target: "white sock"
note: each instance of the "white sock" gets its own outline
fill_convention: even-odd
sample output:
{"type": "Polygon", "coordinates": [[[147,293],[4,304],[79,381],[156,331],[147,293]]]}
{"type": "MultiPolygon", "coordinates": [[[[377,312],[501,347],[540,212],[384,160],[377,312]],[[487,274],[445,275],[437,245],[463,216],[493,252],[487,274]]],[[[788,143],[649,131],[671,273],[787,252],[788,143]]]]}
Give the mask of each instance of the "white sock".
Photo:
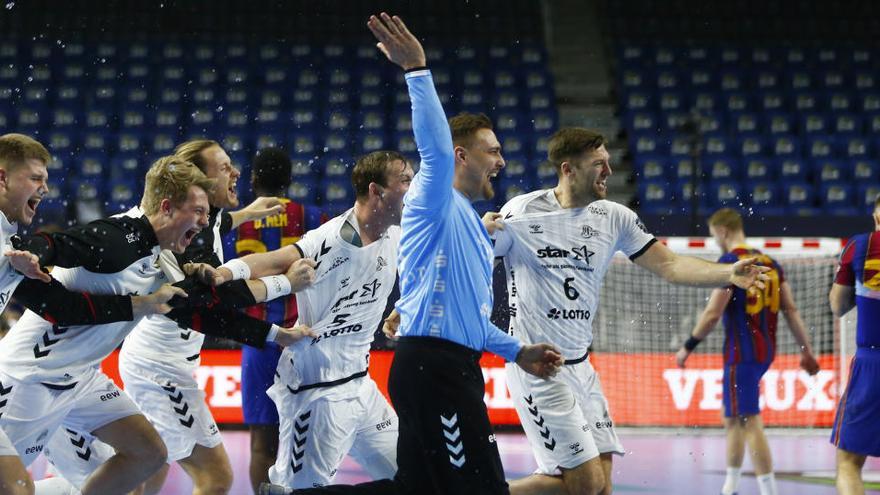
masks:
{"type": "Polygon", "coordinates": [[[54,477],[35,482],[35,495],[82,495],[81,492],[68,481],[60,477],[54,477]]]}
{"type": "Polygon", "coordinates": [[[758,483],[759,491],[761,495],[777,495],[777,488],[774,474],[773,472],[764,475],[760,475],[756,477],[758,483]]]}
{"type": "Polygon", "coordinates": [[[741,468],[728,467],[726,471],[726,476],[724,484],[721,491],[722,495],[732,495],[737,491],[741,476],[741,468]]]}

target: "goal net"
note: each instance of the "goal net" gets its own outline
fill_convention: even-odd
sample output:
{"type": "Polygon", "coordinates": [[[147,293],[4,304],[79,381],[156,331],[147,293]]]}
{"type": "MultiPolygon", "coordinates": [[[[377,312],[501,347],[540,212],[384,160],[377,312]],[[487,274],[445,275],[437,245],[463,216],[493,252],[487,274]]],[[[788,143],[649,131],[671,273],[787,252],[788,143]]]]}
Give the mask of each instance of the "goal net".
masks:
{"type": "MultiPolygon", "coordinates": [[[[724,335],[722,322],[689,357],[685,369],[677,368],[674,354],[690,334],[705,306],[711,289],[686,287],[670,284],[618,255],[608,270],[594,327],[594,337],[591,360],[600,374],[602,385],[610,404],[612,416],[618,425],[669,426],[717,426],[721,424],[722,359],[721,352],[724,335]]],[[[840,325],[832,316],[827,299],[841,246],[840,239],[773,239],[749,238],[749,244],[775,259],[781,264],[807,328],[810,341],[822,369],[816,376],[810,376],[799,368],[799,351],[784,317],[780,313],[775,361],[762,380],[760,401],[765,424],[772,426],[826,427],[832,425],[841,379],[841,355],[852,354],[851,346],[841,345],[840,325]]],[[[716,260],[721,253],[712,238],[670,238],[663,240],[674,252],[716,260]]]]}

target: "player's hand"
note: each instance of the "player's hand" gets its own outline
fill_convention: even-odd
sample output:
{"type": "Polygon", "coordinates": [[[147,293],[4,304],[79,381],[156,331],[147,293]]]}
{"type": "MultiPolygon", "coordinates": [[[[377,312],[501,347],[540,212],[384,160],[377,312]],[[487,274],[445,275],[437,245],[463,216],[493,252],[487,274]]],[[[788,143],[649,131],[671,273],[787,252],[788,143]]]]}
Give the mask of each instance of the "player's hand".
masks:
{"type": "Polygon", "coordinates": [[[247,216],[250,220],[258,220],[270,216],[279,214],[284,211],[284,206],[280,199],[276,197],[259,197],[241,211],[248,213],[247,216]]]}
{"type": "Polygon", "coordinates": [[[677,365],[681,368],[685,368],[685,363],[691,353],[692,352],[683,347],[682,346],[677,352],[675,356],[676,361],[677,365]]]}
{"type": "Polygon", "coordinates": [[[416,37],[411,34],[401,19],[396,16],[391,16],[383,12],[378,16],[372,15],[366,24],[378,41],[377,46],[382,53],[392,62],[407,70],[414,68],[426,66],[426,57],[423,47],[416,37]]]}
{"type": "Polygon", "coordinates": [[[522,369],[531,374],[545,379],[556,375],[556,374],[564,363],[561,353],[551,344],[527,344],[522,347],[516,358],[516,362],[522,369]]]}
{"type": "Polygon", "coordinates": [[[491,237],[498,230],[504,230],[504,224],[500,213],[490,211],[484,214],[482,218],[482,223],[491,237]]]}
{"type": "Polygon", "coordinates": [[[765,282],[769,280],[769,276],[765,274],[770,270],[770,267],[757,265],[757,259],[753,257],[740,260],[732,266],[733,273],[730,278],[730,283],[744,289],[748,289],[753,286],[759,289],[765,289],[765,282]]]}
{"type": "Polygon", "coordinates": [[[39,264],[39,257],[29,251],[17,250],[11,250],[4,253],[5,256],[9,258],[10,264],[14,269],[23,275],[28,278],[39,280],[47,283],[52,280],[51,276],[42,270],[39,264]]]}
{"type": "Polygon", "coordinates": [[[301,258],[290,265],[285,275],[290,282],[291,288],[291,292],[295,293],[309,287],[315,280],[316,273],[315,269],[317,262],[310,258],[301,258]]]}
{"type": "Polygon", "coordinates": [[[168,303],[173,297],[178,296],[184,298],[188,297],[187,293],[182,289],[166,283],[161,286],[157,291],[145,296],[132,296],[131,299],[133,318],[137,318],[153,314],[165,314],[172,310],[172,305],[168,303]]]}
{"type": "Polygon", "coordinates": [[[308,337],[313,338],[318,336],[310,327],[303,325],[298,325],[291,328],[282,327],[275,336],[274,342],[284,347],[292,345],[302,339],[308,337]]]}
{"type": "Polygon", "coordinates": [[[397,334],[398,328],[400,324],[400,314],[394,308],[389,315],[384,321],[382,328],[384,334],[388,339],[393,340],[397,340],[397,334]]]}
{"type": "Polygon", "coordinates": [[[206,263],[184,263],[183,270],[186,275],[194,276],[203,283],[210,286],[219,286],[233,279],[231,271],[225,268],[216,268],[206,263]]]}
{"type": "Polygon", "coordinates": [[[800,363],[800,367],[804,370],[810,375],[816,375],[820,369],[819,364],[811,352],[802,352],[800,363]]]}

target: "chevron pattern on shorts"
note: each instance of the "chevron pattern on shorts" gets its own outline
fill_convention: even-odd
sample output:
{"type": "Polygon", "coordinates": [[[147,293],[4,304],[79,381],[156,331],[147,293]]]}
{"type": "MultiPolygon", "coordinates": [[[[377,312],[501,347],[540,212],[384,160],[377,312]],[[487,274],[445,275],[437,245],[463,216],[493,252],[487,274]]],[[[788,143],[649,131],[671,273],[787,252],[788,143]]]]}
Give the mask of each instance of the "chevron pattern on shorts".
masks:
{"type": "Polygon", "coordinates": [[[183,399],[184,397],[182,391],[171,385],[161,387],[168,393],[169,400],[172,402],[172,408],[175,413],[180,416],[178,419],[180,423],[187,428],[191,428],[194,422],[194,416],[189,413],[189,406],[183,399]]]}
{"type": "Polygon", "coordinates": [[[532,417],[532,420],[540,430],[539,433],[543,439],[543,443],[544,447],[553,452],[557,443],[555,439],[551,435],[549,428],[545,423],[545,418],[541,415],[537,404],[534,404],[534,400],[532,395],[524,397],[524,399],[528,405],[527,409],[532,417]]]}
{"type": "Polygon", "coordinates": [[[89,461],[92,453],[90,446],[86,444],[86,438],[81,434],[74,430],[69,429],[65,429],[68,434],[70,442],[74,447],[77,457],[85,461],[89,461]]]}
{"type": "Polygon", "coordinates": [[[449,460],[451,464],[457,468],[461,468],[467,460],[463,448],[463,441],[461,437],[461,433],[458,421],[457,413],[447,417],[442,414],[440,416],[443,434],[445,439],[445,445],[449,455],[449,460]]]}
{"type": "Polygon", "coordinates": [[[307,434],[309,427],[309,420],[311,416],[311,411],[307,411],[294,419],[294,428],[292,452],[290,464],[293,473],[299,472],[303,466],[302,460],[305,453],[305,447],[307,440],[307,434]]]}

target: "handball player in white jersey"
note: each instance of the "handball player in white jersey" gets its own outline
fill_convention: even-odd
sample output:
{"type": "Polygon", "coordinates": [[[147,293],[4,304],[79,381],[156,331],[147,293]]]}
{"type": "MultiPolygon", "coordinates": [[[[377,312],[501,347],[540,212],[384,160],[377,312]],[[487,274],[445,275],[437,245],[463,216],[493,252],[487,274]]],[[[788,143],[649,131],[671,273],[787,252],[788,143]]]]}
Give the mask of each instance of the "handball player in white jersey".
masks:
{"type": "Polygon", "coordinates": [[[223,282],[239,271],[249,272],[251,277],[282,271],[296,259],[311,258],[317,262],[315,280],[311,286],[297,294],[298,324],[309,326],[318,337],[303,340],[285,349],[279,362],[276,380],[268,392],[278,408],[280,420],[279,455],[269,473],[271,484],[261,486],[261,493],[288,493],[290,489],[323,486],[331,483],[345,455],[350,454],[375,479],[392,478],[396,472],[397,416],[368,374],[369,350],[397,277],[397,256],[403,200],[414,173],[404,157],[397,152],[377,151],[359,159],[351,175],[357,201],[353,208],[310,231],[296,244],[268,253],[254,254],[229,262],[216,271],[203,267],[223,282]]]}
{"type": "Polygon", "coordinates": [[[575,127],[558,131],[550,140],[549,159],[556,167],[559,181],[555,188],[528,193],[509,200],[497,217],[504,224],[496,230],[495,254],[504,260],[510,300],[510,333],[525,343],[550,342],[561,350],[566,363],[556,376],[546,380],[530,376],[513,363],[506,365],[510,392],[539,467],[534,475],[510,483],[512,494],[565,493],[611,493],[612,454],[623,454],[599,380],[587,357],[592,338],[591,324],[597,309],[602,279],[616,251],[621,251],[637,264],[673,283],[714,286],[762,284],[762,270],[749,259],[732,266],[676,255],[650,235],[635,213],[625,206],[606,200],[606,179],[612,173],[604,138],[596,132],[575,127]]]}

